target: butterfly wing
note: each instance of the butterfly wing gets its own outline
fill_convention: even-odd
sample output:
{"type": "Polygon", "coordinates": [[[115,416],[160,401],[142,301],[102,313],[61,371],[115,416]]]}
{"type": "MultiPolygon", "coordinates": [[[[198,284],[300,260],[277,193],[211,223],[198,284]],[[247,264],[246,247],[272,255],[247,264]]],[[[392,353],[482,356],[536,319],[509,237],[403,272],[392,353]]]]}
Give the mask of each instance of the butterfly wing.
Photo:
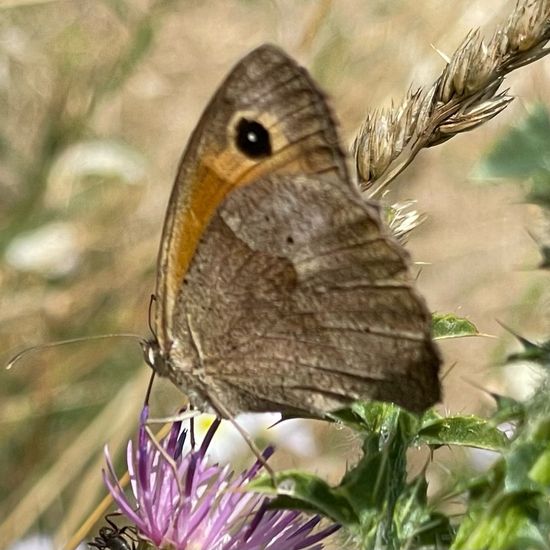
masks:
{"type": "Polygon", "coordinates": [[[245,186],[269,174],[277,173],[291,176],[333,169],[340,170],[342,178],[348,179],[336,132],[325,102],[306,72],[278,48],[266,45],[253,51],[235,66],[211,100],[193,134],[181,160],[166,214],[158,261],[156,292],[157,304],[153,326],[161,351],[167,353],[175,338],[172,330],[177,297],[200,240],[207,225],[222,201],[234,189],[245,186]],[[240,139],[246,138],[247,130],[242,125],[242,121],[252,121],[267,130],[269,139],[269,154],[244,151],[240,139]]]}
{"type": "Polygon", "coordinates": [[[165,228],[172,241],[160,255],[158,292],[161,298],[157,326],[162,335],[161,349],[166,357],[166,374],[180,387],[206,401],[222,402],[228,412],[273,410],[317,415],[359,398],[389,400],[419,412],[439,400],[438,354],[430,338],[430,313],[410,282],[407,252],[384,230],[376,207],[363,202],[350,181],[332,117],[324,99],[307,74],[278,49],[267,46],[253,52],[234,69],[207,110],[180,168],[165,228]],[[240,147],[235,129],[243,119],[257,121],[268,132],[269,146],[259,159],[240,147]],[[204,220],[196,206],[187,210],[187,217],[177,219],[193,186],[204,186],[201,192],[216,199],[204,220]],[[177,233],[191,238],[178,244],[193,242],[192,252],[176,278],[170,268],[182,255],[177,244],[177,233]],[[224,121],[215,118],[227,105],[225,139],[208,144],[204,128],[223,128],[224,121]],[[203,170],[203,179],[195,184],[198,157],[225,159],[218,169],[203,170]],[[203,224],[194,238],[189,228],[189,217],[203,224]],[[190,163],[193,148],[201,153],[190,163]]]}
{"type": "MultiPolygon", "coordinates": [[[[278,410],[313,414],[333,409],[354,399],[369,398],[391,401],[418,412],[439,400],[438,357],[430,338],[430,314],[408,279],[406,256],[398,244],[381,231],[376,210],[356,203],[338,189],[339,179],[325,175],[319,178],[289,179],[273,177],[233,193],[215,215],[199,247],[181,293],[175,322],[178,336],[174,352],[183,359],[195,356],[197,346],[201,354],[192,363],[201,365],[210,392],[222,397],[228,410],[278,410]]],[[[175,369],[171,376],[185,374],[175,369]]],[[[190,385],[182,379],[180,385],[190,385]]]]}

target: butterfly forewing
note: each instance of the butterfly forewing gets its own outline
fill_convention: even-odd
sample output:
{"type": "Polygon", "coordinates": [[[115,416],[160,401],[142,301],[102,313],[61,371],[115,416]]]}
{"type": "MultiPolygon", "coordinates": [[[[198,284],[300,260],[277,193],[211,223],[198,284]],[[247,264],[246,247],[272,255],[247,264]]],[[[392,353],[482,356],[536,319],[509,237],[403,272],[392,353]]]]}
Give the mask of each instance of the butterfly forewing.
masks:
{"type": "Polygon", "coordinates": [[[383,229],[377,208],[362,201],[347,174],[345,158],[339,146],[336,128],[324,99],[307,74],[280,50],[266,45],[244,58],[227,78],[205,112],[182,161],[169,206],[159,261],[157,329],[165,373],[187,393],[207,403],[215,396],[232,415],[240,411],[277,411],[318,415],[361,397],[389,400],[419,412],[439,400],[438,355],[430,337],[430,314],[410,282],[407,252],[383,229]]]}
{"type": "Polygon", "coordinates": [[[241,60],[222,84],[207,107],[189,142],[180,164],[168,207],[159,254],[156,291],[157,306],[154,322],[155,333],[162,350],[168,351],[174,339],[171,329],[177,295],[191,263],[195,249],[209,221],[224,197],[236,187],[246,185],[264,175],[278,171],[296,175],[313,170],[332,169],[335,165],[347,178],[334,126],[323,98],[315,89],[307,73],[281,51],[271,46],[263,46],[241,60]],[[240,149],[237,133],[243,120],[259,122],[268,132],[272,154],[251,158],[240,149]]]}

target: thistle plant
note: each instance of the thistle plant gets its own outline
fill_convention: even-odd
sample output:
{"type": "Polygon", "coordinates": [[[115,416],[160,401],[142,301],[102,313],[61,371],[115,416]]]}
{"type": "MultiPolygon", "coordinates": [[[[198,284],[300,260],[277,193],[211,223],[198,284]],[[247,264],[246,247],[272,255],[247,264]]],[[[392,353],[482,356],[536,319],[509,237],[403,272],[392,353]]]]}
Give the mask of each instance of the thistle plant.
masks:
{"type": "MultiPolygon", "coordinates": [[[[335,524],[316,530],[321,518],[317,515],[308,519],[298,511],[269,510],[269,499],[261,494],[247,491],[247,487],[262,469],[259,460],[250,469],[235,477],[228,466],[213,465],[209,463],[207,451],[220,423],[219,419],[213,422],[201,445],[197,448],[193,439],[191,452],[183,453],[184,444],[189,436],[188,430],[182,429],[182,422],[175,422],[168,437],[159,444],[147,428],[148,407],[142,412],[136,448],[131,440],[127,448],[127,462],[133,496],[127,496],[119,482],[111,459],[106,449],[107,470],[104,474],[104,480],[115,502],[122,513],[135,526],[140,538],[154,548],[176,550],[294,550],[302,549],[322,550],[322,541],[340,528],[335,524]]],[[[275,449],[267,446],[262,458],[267,461],[275,449]]]]}

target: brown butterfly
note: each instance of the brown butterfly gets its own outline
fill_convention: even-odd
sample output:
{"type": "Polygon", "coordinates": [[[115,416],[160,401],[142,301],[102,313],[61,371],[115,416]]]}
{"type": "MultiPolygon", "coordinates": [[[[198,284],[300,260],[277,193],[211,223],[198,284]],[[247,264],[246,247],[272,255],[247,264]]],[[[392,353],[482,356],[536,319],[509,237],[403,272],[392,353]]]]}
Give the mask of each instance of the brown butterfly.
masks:
{"type": "Polygon", "coordinates": [[[210,102],[192,136],[180,164],[168,206],[159,254],[152,339],[145,346],[146,360],[160,376],[166,376],[187,394],[192,405],[202,409],[208,404],[223,418],[244,411],[278,411],[289,414],[318,416],[362,398],[394,402],[413,411],[422,411],[440,399],[438,352],[431,339],[431,316],[424,302],[414,288],[409,271],[409,255],[383,226],[377,206],[363,199],[349,175],[333,116],[323,95],[307,72],[278,48],[265,44],[242,59],[231,71],[210,102]]]}

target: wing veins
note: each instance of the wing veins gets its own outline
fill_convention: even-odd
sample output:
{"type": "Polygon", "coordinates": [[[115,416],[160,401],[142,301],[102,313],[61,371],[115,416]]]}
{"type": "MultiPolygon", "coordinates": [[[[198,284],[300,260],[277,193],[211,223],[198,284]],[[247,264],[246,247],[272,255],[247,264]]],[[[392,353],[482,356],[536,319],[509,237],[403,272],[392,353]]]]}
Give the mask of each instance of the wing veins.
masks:
{"type": "MultiPolygon", "coordinates": [[[[380,241],[385,241],[386,237],[380,234],[378,236],[362,241],[358,243],[351,244],[347,244],[341,247],[333,248],[324,251],[317,254],[308,256],[309,257],[301,258],[295,263],[299,264],[318,259],[331,254],[343,252],[352,250],[380,241]]],[[[324,235],[320,235],[318,238],[322,239],[324,235]]],[[[326,235],[331,235],[331,233],[327,233],[326,235]]]]}
{"type": "MultiPolygon", "coordinates": [[[[320,365],[315,365],[299,361],[294,361],[290,359],[287,359],[271,357],[255,356],[254,360],[273,363],[283,363],[302,367],[306,367],[316,371],[332,373],[336,373],[339,375],[349,377],[361,382],[367,381],[377,382],[387,380],[382,377],[376,377],[368,375],[362,375],[355,373],[351,373],[340,370],[334,368],[324,367],[320,365]]],[[[238,355],[234,355],[223,357],[222,356],[205,358],[205,365],[211,362],[218,363],[229,360],[237,360],[248,357],[246,353],[238,355]]],[[[225,373],[219,377],[233,379],[246,378],[246,376],[235,374],[225,373]]]]}
{"type": "Polygon", "coordinates": [[[284,335],[263,335],[262,337],[263,339],[295,342],[297,343],[309,345],[316,346],[323,348],[330,349],[341,352],[356,352],[357,350],[352,347],[346,348],[334,345],[317,342],[306,340],[288,337],[284,335]]]}
{"type": "Polygon", "coordinates": [[[404,339],[417,342],[420,342],[424,340],[424,334],[416,334],[406,331],[388,331],[384,329],[369,328],[363,329],[359,329],[351,327],[339,327],[324,325],[319,325],[315,328],[327,331],[342,332],[347,332],[363,334],[369,334],[386,338],[395,339],[404,339]]]}
{"type": "Polygon", "coordinates": [[[357,398],[348,394],[350,393],[340,393],[333,391],[324,389],[319,387],[306,385],[292,385],[284,386],[285,389],[305,391],[312,392],[333,398],[338,400],[348,402],[353,401],[357,398]]]}
{"type": "MultiPolygon", "coordinates": [[[[320,285],[323,289],[322,293],[326,293],[326,290],[340,290],[369,289],[406,289],[411,290],[411,286],[408,282],[395,280],[395,281],[376,282],[378,281],[371,282],[367,282],[363,280],[358,280],[356,281],[349,281],[328,285],[320,285]]],[[[316,290],[314,286],[312,290],[316,290]]]]}

